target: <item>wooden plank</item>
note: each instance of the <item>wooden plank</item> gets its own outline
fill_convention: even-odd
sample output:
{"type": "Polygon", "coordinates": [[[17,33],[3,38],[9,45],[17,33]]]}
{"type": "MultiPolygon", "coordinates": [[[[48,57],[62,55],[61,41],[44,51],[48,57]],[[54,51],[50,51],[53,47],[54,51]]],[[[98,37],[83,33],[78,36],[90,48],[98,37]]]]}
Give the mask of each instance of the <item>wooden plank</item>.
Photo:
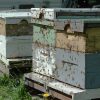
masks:
{"type": "Polygon", "coordinates": [[[91,89],[95,89],[100,88],[100,73],[99,72],[97,73],[86,73],[86,79],[85,84],[86,84],[85,88],[91,89]]]}
{"type": "Polygon", "coordinates": [[[27,73],[29,74],[25,74],[25,85],[30,86],[31,86],[32,89],[34,86],[35,86],[37,90],[43,91],[43,92],[47,91],[44,89],[47,89],[49,94],[52,96],[57,98],[61,100],[89,100],[93,99],[100,98],[100,90],[99,88],[95,89],[83,89],[85,90],[78,88],[74,87],[68,84],[63,83],[58,81],[57,80],[53,81],[52,80],[46,84],[48,86],[46,87],[43,85],[46,80],[44,82],[43,78],[40,78],[43,77],[43,75],[37,74],[34,78],[34,74],[32,73],[27,73]],[[42,77],[37,77],[39,76],[38,75],[41,76],[42,77]],[[41,87],[42,85],[42,89],[41,87]],[[40,81],[42,82],[39,82],[40,81]]]}
{"type": "Polygon", "coordinates": [[[34,31],[33,38],[33,42],[35,42],[45,45],[51,46],[55,46],[55,39],[56,37],[55,30],[51,27],[46,26],[42,25],[34,25],[34,31]]]}
{"type": "Polygon", "coordinates": [[[28,78],[25,79],[26,83],[25,85],[29,86],[30,87],[38,90],[42,92],[46,92],[46,90],[43,84],[38,83],[33,80],[28,80],[28,78]]]}
{"type": "Polygon", "coordinates": [[[77,34],[79,33],[69,33],[69,34],[65,32],[61,31],[63,32],[57,32],[56,35],[57,33],[56,40],[56,46],[57,48],[61,48],[69,50],[75,51],[79,52],[77,51],[82,52],[100,52],[100,28],[99,27],[95,28],[86,28],[84,35],[82,35],[82,33],[77,34]]]}
{"type": "Polygon", "coordinates": [[[57,98],[61,100],[72,100],[72,97],[66,94],[64,94],[58,91],[53,89],[49,89],[49,92],[51,96],[57,98]]]}
{"type": "Polygon", "coordinates": [[[6,34],[5,25],[5,20],[4,19],[0,19],[0,35],[5,35],[6,34]]]}
{"type": "Polygon", "coordinates": [[[52,74],[52,69],[55,68],[55,63],[54,65],[55,61],[55,51],[53,47],[49,47],[41,45],[35,44],[33,42],[33,68],[32,68],[34,72],[38,72],[36,73],[42,74],[47,76],[51,76],[52,74]]]}
{"type": "Polygon", "coordinates": [[[24,57],[24,58],[27,57],[31,57],[32,55],[32,36],[30,35],[26,36],[25,35],[21,36],[10,36],[6,38],[6,42],[7,40],[6,45],[6,58],[11,58],[24,57]]]}
{"type": "Polygon", "coordinates": [[[74,51],[78,51],[85,52],[85,46],[86,40],[84,36],[78,35],[74,35],[74,34],[73,32],[71,36],[71,33],[70,35],[66,33],[63,32],[59,33],[61,32],[57,32],[56,42],[56,46],[57,48],[61,48],[74,51]]]}
{"type": "Polygon", "coordinates": [[[86,51],[89,52],[100,52],[100,27],[96,27],[98,28],[87,28],[86,31],[87,38],[86,41],[87,41],[86,46],[86,51]]]}
{"type": "Polygon", "coordinates": [[[100,73],[100,53],[87,53],[85,56],[85,60],[86,70],[85,68],[86,72],[87,73],[100,73]]]}
{"type": "Polygon", "coordinates": [[[29,24],[24,22],[23,23],[15,24],[6,24],[6,32],[7,36],[17,36],[28,35],[32,35],[33,30],[32,26],[33,25],[29,23],[29,24]]]}

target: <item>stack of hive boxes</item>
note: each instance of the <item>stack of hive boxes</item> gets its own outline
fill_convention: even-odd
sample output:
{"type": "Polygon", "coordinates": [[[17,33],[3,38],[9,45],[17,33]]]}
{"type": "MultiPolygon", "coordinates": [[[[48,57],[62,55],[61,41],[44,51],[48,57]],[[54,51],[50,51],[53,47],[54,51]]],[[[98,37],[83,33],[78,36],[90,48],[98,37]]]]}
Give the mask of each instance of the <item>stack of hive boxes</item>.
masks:
{"type": "Polygon", "coordinates": [[[32,10],[31,8],[32,18],[32,23],[34,23],[33,28],[34,29],[33,36],[33,71],[36,73],[44,75],[65,83],[81,88],[85,89],[89,89],[100,88],[100,10],[98,9],[45,9],[33,8],[32,10]]]}
{"type": "Polygon", "coordinates": [[[0,65],[0,70],[3,71],[3,72],[8,74],[9,73],[9,69],[7,66],[18,67],[23,67],[27,66],[31,67],[31,63],[32,51],[32,34],[33,30],[32,25],[30,22],[31,21],[31,17],[25,15],[25,17],[23,14],[23,17],[17,17],[17,14],[15,17],[11,16],[6,16],[5,18],[1,18],[0,21],[0,48],[3,48],[1,49],[0,50],[0,61],[4,63],[6,67],[6,68],[1,66],[0,65]],[[13,65],[10,65],[10,63],[12,64],[13,62],[13,65]],[[8,71],[6,71],[6,70],[7,67],[8,69],[7,69],[8,71]]]}

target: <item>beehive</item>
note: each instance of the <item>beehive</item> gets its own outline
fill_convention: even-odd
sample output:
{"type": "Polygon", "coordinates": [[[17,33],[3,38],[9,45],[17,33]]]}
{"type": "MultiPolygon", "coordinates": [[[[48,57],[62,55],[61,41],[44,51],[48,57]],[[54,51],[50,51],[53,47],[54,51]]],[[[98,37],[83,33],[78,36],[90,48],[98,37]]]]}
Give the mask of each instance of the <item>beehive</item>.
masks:
{"type": "Polygon", "coordinates": [[[41,9],[35,8],[31,10],[32,14],[32,23],[34,23],[33,28],[34,26],[33,39],[33,70],[34,72],[48,76],[65,83],[67,83],[80,88],[87,89],[96,88],[100,88],[100,67],[99,69],[100,63],[100,35],[100,10],[98,9],[41,9]]]}
{"type": "Polygon", "coordinates": [[[30,24],[31,19],[28,15],[28,17],[24,16],[26,17],[9,17],[1,18],[0,21],[0,48],[3,48],[1,49],[0,50],[0,59],[4,62],[6,62],[6,59],[23,58],[24,58],[24,59],[32,56],[32,30],[33,30],[32,27],[31,22],[30,24]]]}

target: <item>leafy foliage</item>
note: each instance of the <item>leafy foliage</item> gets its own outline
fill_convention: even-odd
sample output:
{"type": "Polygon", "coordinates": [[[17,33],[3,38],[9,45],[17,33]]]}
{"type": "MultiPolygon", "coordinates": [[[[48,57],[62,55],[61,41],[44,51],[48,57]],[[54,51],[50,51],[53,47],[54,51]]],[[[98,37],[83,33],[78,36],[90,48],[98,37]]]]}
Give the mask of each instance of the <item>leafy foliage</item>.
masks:
{"type": "Polygon", "coordinates": [[[12,79],[5,75],[2,77],[0,77],[0,100],[32,100],[31,96],[30,95],[26,90],[24,86],[24,84],[22,80],[22,79],[17,80],[19,79],[12,79]]]}

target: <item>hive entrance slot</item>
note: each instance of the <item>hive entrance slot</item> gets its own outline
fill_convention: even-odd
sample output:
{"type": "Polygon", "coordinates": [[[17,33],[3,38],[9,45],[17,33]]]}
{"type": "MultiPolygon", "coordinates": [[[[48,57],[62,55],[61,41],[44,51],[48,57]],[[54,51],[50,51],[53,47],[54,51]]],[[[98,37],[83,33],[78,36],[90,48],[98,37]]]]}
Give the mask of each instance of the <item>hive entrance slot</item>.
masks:
{"type": "Polygon", "coordinates": [[[72,32],[70,24],[66,24],[64,28],[64,32],[67,33],[73,33],[73,30],[72,32]]]}

